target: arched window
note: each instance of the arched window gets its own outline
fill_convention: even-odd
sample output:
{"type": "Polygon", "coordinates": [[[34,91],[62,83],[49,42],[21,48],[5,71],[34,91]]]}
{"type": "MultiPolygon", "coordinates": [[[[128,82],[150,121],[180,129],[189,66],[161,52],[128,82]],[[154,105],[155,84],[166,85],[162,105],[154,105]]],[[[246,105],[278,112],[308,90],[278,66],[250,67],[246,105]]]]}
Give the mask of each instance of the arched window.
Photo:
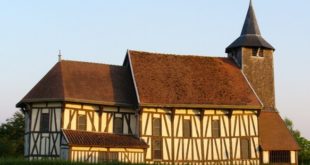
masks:
{"type": "Polygon", "coordinates": [[[260,48],[253,48],[252,51],[252,56],[260,57],[264,57],[264,50],[260,48]]]}

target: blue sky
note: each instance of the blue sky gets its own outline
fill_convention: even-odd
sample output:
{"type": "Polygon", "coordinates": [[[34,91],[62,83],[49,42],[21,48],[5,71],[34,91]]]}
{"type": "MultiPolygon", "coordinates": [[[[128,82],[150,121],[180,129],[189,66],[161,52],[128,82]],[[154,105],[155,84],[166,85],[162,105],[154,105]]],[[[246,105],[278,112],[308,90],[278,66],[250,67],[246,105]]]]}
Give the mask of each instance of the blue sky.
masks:
{"type": "MultiPolygon", "coordinates": [[[[51,1],[31,0],[0,0],[0,18],[1,22],[0,31],[0,76],[1,84],[0,89],[1,109],[0,122],[4,121],[16,111],[15,105],[48,71],[57,61],[58,50],[62,49],[63,59],[95,62],[121,65],[127,49],[161,52],[165,53],[186,54],[214,56],[226,56],[225,49],[230,43],[240,35],[241,30],[248,6],[249,0],[197,0],[193,1],[183,0],[158,0],[154,1],[140,0],[123,1],[119,0],[108,1],[100,0],[55,0],[51,1]]],[[[310,57],[309,52],[310,40],[310,0],[254,0],[253,2],[261,32],[265,39],[276,48],[275,57],[275,69],[276,103],[282,117],[289,117],[305,137],[310,138],[310,110],[309,106],[310,80],[309,72],[310,68],[310,57]]]]}

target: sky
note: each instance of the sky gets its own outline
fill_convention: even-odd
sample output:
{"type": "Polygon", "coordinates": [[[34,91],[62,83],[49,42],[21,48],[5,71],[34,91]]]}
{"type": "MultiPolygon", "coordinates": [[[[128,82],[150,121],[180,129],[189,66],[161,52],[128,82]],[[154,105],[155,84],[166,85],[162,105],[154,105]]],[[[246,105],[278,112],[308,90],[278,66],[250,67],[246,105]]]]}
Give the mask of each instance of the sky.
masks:
{"type": "MultiPolygon", "coordinates": [[[[121,65],[127,49],[166,53],[226,57],[225,48],[240,35],[242,27],[250,0],[168,0],[88,0],[44,0],[0,0],[0,92],[0,124],[20,109],[15,108],[16,103],[45,75],[58,60],[58,50],[62,50],[62,59],[121,65]]],[[[302,136],[310,139],[310,109],[309,105],[310,83],[310,56],[308,52],[310,45],[310,0],[253,0],[253,3],[261,32],[264,38],[276,48],[274,59],[276,98],[277,108],[283,118],[287,117],[292,120],[296,128],[301,131],[302,136]]]]}

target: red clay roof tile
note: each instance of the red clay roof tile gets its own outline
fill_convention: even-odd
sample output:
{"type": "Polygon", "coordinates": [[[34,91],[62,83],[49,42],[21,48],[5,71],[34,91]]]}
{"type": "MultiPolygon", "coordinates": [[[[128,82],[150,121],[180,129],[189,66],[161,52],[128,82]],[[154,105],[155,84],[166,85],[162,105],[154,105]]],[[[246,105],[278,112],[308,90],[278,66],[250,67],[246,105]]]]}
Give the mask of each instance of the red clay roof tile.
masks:
{"type": "MultiPolygon", "coordinates": [[[[227,58],[169,55],[134,51],[129,51],[129,55],[141,105],[152,104],[164,106],[173,105],[185,105],[189,107],[196,105],[209,105],[232,106],[253,107],[259,109],[261,105],[239,68],[234,63],[231,59],[227,58]]],[[[65,61],[61,61],[56,64],[48,73],[17,105],[18,106],[25,102],[48,101],[71,101],[104,104],[129,105],[133,106],[136,105],[136,95],[129,68],[125,66],[116,66],[83,62],[65,61]]]]}
{"type": "Polygon", "coordinates": [[[18,105],[24,102],[47,101],[69,101],[86,102],[102,104],[109,104],[128,105],[132,106],[136,104],[136,98],[130,74],[128,69],[122,66],[117,66],[84,62],[68,61],[62,61],[57,63],[22,100],[18,105]]]}
{"type": "Polygon", "coordinates": [[[240,70],[231,59],[227,58],[212,57],[192,56],[168,55],[154,53],[135,51],[129,51],[129,56],[132,67],[134,78],[136,82],[139,99],[141,105],[146,104],[155,104],[159,105],[176,104],[186,104],[190,106],[195,104],[208,105],[235,105],[261,107],[261,105],[258,99],[250,87],[240,70]]]}
{"type": "Polygon", "coordinates": [[[259,117],[259,133],[260,143],[263,150],[298,150],[300,149],[294,138],[291,134],[283,121],[278,113],[279,112],[272,112],[262,111],[259,117]]]}
{"type": "Polygon", "coordinates": [[[116,148],[147,148],[148,146],[144,141],[137,138],[131,135],[125,135],[113,134],[96,132],[92,132],[73,130],[63,130],[63,132],[68,141],[68,144],[72,146],[90,146],[95,147],[116,148]]]}

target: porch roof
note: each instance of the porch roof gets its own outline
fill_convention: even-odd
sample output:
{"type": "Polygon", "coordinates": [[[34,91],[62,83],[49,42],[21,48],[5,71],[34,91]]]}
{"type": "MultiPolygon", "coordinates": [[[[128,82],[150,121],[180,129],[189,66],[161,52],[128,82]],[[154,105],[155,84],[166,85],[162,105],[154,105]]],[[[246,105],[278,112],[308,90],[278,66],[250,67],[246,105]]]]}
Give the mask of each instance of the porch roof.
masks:
{"type": "Polygon", "coordinates": [[[262,111],[259,118],[259,127],[260,143],[263,150],[272,150],[276,151],[283,150],[299,150],[300,148],[296,142],[294,138],[290,132],[281,118],[278,112],[276,112],[262,111]]]}
{"type": "Polygon", "coordinates": [[[93,147],[114,148],[147,148],[148,146],[144,141],[131,135],[124,135],[107,133],[95,132],[72,130],[63,129],[62,131],[66,139],[69,146],[88,146],[93,147]]]}

